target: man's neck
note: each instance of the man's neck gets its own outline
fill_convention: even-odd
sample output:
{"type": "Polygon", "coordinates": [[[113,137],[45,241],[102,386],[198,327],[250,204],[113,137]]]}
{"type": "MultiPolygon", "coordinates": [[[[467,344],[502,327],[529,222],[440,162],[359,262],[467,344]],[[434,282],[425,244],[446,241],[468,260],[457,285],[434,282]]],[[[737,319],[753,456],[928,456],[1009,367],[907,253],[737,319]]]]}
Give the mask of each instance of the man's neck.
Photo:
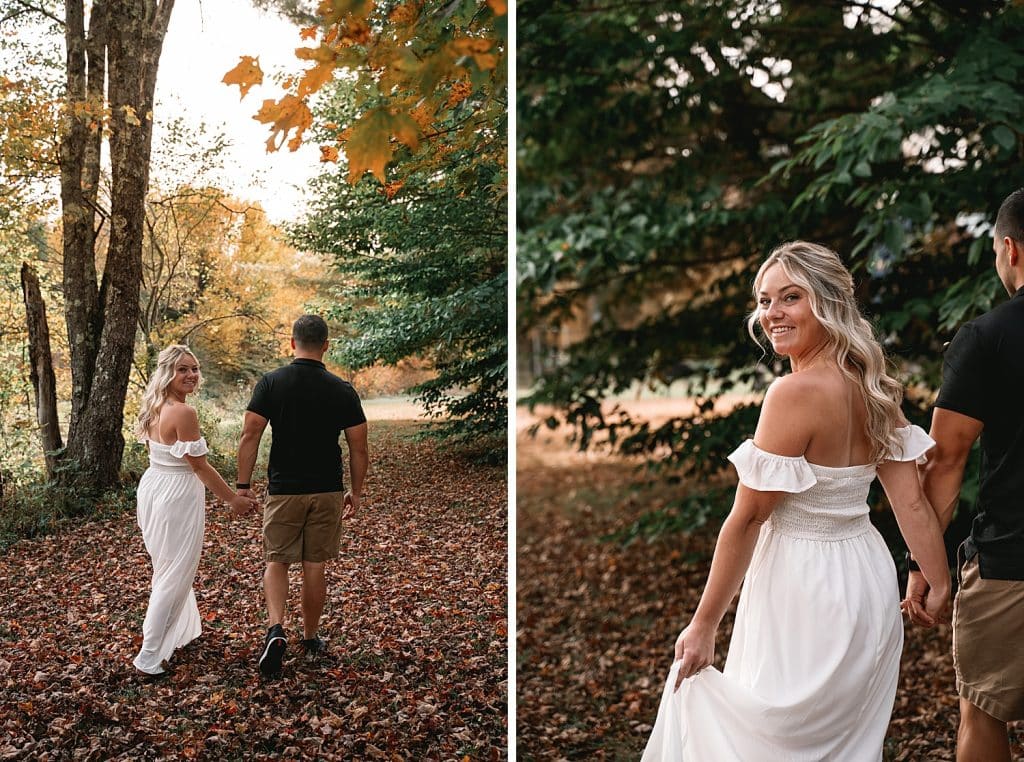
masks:
{"type": "Polygon", "coordinates": [[[297,351],[293,353],[294,359],[302,359],[311,360],[322,363],[323,361],[323,354],[307,353],[297,351]]]}

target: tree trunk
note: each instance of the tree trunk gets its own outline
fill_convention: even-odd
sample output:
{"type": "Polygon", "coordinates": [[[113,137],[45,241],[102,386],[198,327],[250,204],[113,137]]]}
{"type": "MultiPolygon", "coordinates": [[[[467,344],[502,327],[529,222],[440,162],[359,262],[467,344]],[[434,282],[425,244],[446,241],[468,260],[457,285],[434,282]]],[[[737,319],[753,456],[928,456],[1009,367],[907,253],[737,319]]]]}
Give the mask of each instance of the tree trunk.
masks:
{"type": "Polygon", "coordinates": [[[48,479],[54,477],[59,450],[63,447],[58,418],[55,374],[53,369],[47,315],[38,279],[33,268],[27,262],[22,265],[21,280],[29,336],[30,376],[36,399],[36,412],[45,459],[48,479]]]}
{"type": "Polygon", "coordinates": [[[89,31],[85,31],[83,0],[66,1],[67,88],[68,116],[61,138],[61,184],[66,314],[72,369],[72,410],[61,478],[63,485],[97,491],[117,484],[123,450],[122,419],[139,311],[143,219],[150,164],[153,98],[160,54],[174,0],[95,0],[91,7],[89,31]],[[100,212],[97,201],[104,99],[110,107],[111,204],[108,218],[100,212]],[[109,224],[102,277],[97,284],[98,233],[104,224],[109,224]]]}

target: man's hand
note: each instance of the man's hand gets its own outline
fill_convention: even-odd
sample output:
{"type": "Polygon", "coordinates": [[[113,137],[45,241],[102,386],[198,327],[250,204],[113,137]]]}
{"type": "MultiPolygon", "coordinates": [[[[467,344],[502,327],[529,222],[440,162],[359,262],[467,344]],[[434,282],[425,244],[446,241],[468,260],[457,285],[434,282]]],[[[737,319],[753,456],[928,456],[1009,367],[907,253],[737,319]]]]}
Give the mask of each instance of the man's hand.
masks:
{"type": "Polygon", "coordinates": [[[361,496],[358,493],[346,492],[344,498],[344,508],[342,518],[346,520],[352,518],[358,511],[360,507],[361,496]]]}
{"type": "Polygon", "coordinates": [[[247,514],[254,510],[258,510],[260,506],[260,502],[258,497],[252,489],[247,488],[237,490],[238,495],[247,499],[248,503],[248,508],[242,513],[235,513],[234,515],[239,516],[247,514]]]}
{"type": "Polygon", "coordinates": [[[257,504],[257,502],[254,497],[242,494],[251,490],[239,490],[233,498],[228,502],[233,517],[240,517],[249,514],[257,504]]]}

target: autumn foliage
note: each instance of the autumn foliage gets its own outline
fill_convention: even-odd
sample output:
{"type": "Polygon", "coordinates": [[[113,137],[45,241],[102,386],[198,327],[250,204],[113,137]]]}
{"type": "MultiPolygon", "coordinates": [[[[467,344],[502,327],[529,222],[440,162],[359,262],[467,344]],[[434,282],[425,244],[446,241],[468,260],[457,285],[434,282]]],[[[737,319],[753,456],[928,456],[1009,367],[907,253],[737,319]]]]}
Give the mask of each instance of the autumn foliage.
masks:
{"type": "Polygon", "coordinates": [[[320,662],[307,662],[300,654],[295,632],[299,602],[298,586],[293,583],[288,625],[291,638],[281,680],[262,682],[254,666],[263,632],[259,517],[230,521],[223,507],[208,505],[206,539],[195,589],[203,624],[203,636],[174,654],[171,677],[148,683],[135,676],[130,659],[138,649],[149,584],[149,561],[131,509],[112,519],[82,526],[64,535],[20,543],[0,558],[0,578],[7,591],[0,602],[0,759],[404,760],[493,760],[506,758],[506,512],[504,471],[459,463],[437,447],[410,439],[417,424],[371,424],[372,469],[361,516],[345,526],[341,558],[328,565],[328,597],[322,629],[330,651],[320,662]]]}
{"type": "MultiPolygon", "coordinates": [[[[312,65],[284,82],[286,93],[278,99],[265,99],[254,118],[270,127],[267,149],[274,152],[286,144],[293,152],[301,144],[314,119],[307,100],[336,77],[348,78],[359,95],[357,111],[349,124],[335,125],[334,141],[321,147],[322,161],[338,161],[340,148],[347,156],[349,181],[355,183],[368,171],[382,183],[388,182],[387,169],[399,149],[427,163],[456,147],[475,146],[479,152],[504,152],[504,142],[490,133],[490,126],[504,118],[505,100],[504,44],[506,4],[498,0],[438,3],[410,1],[396,6],[379,6],[370,0],[323,0],[318,9],[320,24],[302,29],[300,38],[312,44],[296,49],[297,58],[312,65]]],[[[242,98],[265,78],[256,57],[243,55],[238,65],[224,76],[223,82],[239,87],[242,98]]]]}

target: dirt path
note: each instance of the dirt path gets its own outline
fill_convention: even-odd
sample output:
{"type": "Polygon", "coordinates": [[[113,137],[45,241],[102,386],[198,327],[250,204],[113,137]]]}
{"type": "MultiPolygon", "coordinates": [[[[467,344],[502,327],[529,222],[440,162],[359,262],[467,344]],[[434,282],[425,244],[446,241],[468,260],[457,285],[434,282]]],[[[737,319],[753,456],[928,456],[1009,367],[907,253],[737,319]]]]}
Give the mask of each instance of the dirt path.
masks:
{"type": "Polygon", "coordinates": [[[388,759],[502,759],[506,757],[506,490],[504,470],[459,463],[433,444],[411,441],[416,423],[377,423],[371,434],[373,465],[362,515],[346,524],[341,558],[328,566],[329,596],[323,623],[331,655],[318,664],[297,656],[298,589],[292,584],[289,648],[280,680],[261,682],[254,665],[263,634],[259,518],[229,522],[223,508],[208,507],[206,541],[195,589],[205,629],[201,638],[175,653],[173,676],[152,684],[139,680],[129,662],[138,647],[149,584],[149,563],[130,506],[118,520],[83,525],[59,536],[15,544],[0,560],[0,759],[388,759]]]}
{"type": "Polygon", "coordinates": [[[406,420],[410,421],[426,419],[426,413],[422,406],[410,397],[381,397],[362,400],[362,406],[368,421],[393,421],[406,420]]]}

